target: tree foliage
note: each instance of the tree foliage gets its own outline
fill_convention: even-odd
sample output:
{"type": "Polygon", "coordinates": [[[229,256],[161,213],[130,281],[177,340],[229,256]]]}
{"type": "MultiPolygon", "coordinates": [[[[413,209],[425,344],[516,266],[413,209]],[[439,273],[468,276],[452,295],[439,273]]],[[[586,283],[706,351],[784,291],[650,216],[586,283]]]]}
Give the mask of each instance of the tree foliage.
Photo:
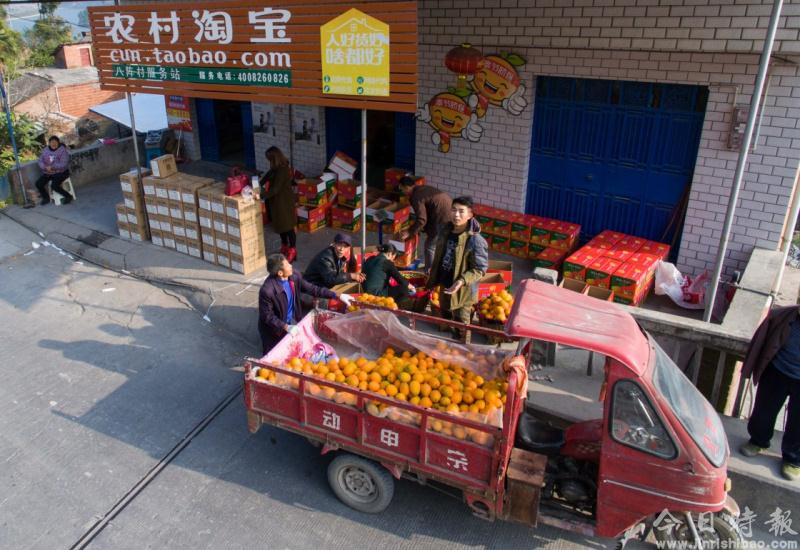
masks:
{"type": "Polygon", "coordinates": [[[72,29],[70,24],[60,17],[53,14],[59,2],[44,2],[39,4],[42,17],[35,22],[32,28],[25,32],[25,40],[30,51],[26,63],[28,67],[46,67],[52,65],[54,60],[53,53],[59,45],[72,42],[72,29]]]}
{"type": "Polygon", "coordinates": [[[10,27],[2,14],[0,14],[0,64],[6,73],[14,72],[18,66],[24,51],[24,42],[21,34],[10,27]]]}
{"type": "MultiPolygon", "coordinates": [[[[20,158],[20,162],[26,162],[37,158],[41,146],[37,139],[39,132],[34,123],[26,116],[12,113],[12,122],[14,130],[14,134],[20,158]]],[[[15,162],[11,140],[6,118],[3,113],[0,117],[0,174],[4,174],[15,165],[15,162]]]]}

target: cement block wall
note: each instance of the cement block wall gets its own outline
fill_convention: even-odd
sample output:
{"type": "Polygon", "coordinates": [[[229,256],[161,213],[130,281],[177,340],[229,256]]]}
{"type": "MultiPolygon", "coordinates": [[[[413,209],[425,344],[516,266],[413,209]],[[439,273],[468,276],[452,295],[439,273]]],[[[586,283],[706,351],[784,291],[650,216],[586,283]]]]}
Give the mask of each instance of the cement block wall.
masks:
{"type": "MultiPolygon", "coordinates": [[[[497,108],[481,121],[484,131],[481,141],[454,140],[450,153],[439,153],[431,141],[432,127],[417,121],[416,172],[425,175],[433,185],[457,194],[470,193],[480,202],[521,212],[524,208],[530,157],[536,77],[543,75],[705,85],[710,91],[680,251],[679,268],[693,274],[711,267],[721,230],[738,152],[727,149],[726,140],[734,104],[749,103],[760,57],[755,53],[731,53],[740,51],[757,52],[761,45],[771,3],[766,1],[734,6],[719,0],[695,1],[693,6],[672,6],[678,2],[650,2],[656,6],[641,7],[644,2],[617,0],[609,2],[578,0],[557,3],[532,0],[471,0],[466,3],[438,0],[420,1],[420,105],[455,83],[455,75],[444,67],[444,55],[458,43],[470,42],[487,54],[504,50],[517,53],[528,61],[520,70],[528,106],[518,117],[497,108]]],[[[770,95],[766,102],[757,151],[750,155],[726,264],[728,270],[743,268],[753,247],[776,248],[800,162],[800,72],[795,64],[772,60],[770,95]]],[[[797,30],[800,24],[800,0],[785,3],[778,51],[792,52],[798,47],[797,30]]]]}
{"type": "Polygon", "coordinates": [[[325,119],[324,108],[313,106],[294,106],[275,104],[253,103],[252,108],[254,130],[258,128],[262,120],[273,120],[265,132],[254,132],[256,166],[259,171],[266,171],[270,168],[265,156],[265,151],[270,147],[275,146],[282,150],[295,168],[308,176],[315,176],[321,174],[327,164],[325,140],[325,119]],[[302,124],[303,119],[309,121],[314,118],[318,131],[312,135],[313,140],[297,140],[294,133],[302,124]]]}
{"type": "MultiPolygon", "coordinates": [[[[75,189],[110,176],[121,174],[135,167],[135,156],[132,138],[126,138],[109,145],[94,145],[80,149],[70,151],[70,177],[75,189]]],[[[41,173],[36,160],[21,165],[22,175],[28,198],[39,197],[35,187],[35,182],[40,177],[41,173]]],[[[10,178],[13,183],[14,195],[17,201],[21,200],[18,177],[15,170],[10,173],[10,178]]]]}

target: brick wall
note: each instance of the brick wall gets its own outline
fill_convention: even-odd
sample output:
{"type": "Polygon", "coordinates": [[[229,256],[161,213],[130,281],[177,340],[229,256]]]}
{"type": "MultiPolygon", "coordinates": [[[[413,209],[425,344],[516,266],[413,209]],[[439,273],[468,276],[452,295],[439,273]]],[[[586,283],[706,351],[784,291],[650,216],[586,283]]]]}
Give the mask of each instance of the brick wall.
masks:
{"type": "MultiPolygon", "coordinates": [[[[599,9],[599,1],[470,0],[465,3],[423,0],[420,5],[420,105],[455,83],[455,76],[444,67],[443,60],[448,49],[461,42],[472,42],[486,54],[508,49],[529,61],[520,71],[529,104],[520,116],[514,116],[496,107],[480,122],[485,132],[476,144],[463,139],[454,140],[450,153],[439,153],[431,141],[432,127],[417,122],[416,172],[425,175],[432,184],[455,194],[470,193],[481,202],[514,210],[523,210],[529,165],[535,78],[540,75],[678,83],[708,86],[710,92],[680,252],[679,267],[693,273],[712,266],[738,154],[725,146],[734,103],[749,103],[758,63],[758,54],[730,53],[745,46],[735,40],[751,40],[751,49],[760,48],[755,30],[745,29],[745,18],[755,16],[763,29],[770,11],[766,1],[728,7],[714,0],[692,2],[691,12],[680,2],[656,2],[658,11],[632,6],[643,1],[609,0],[599,9]],[[595,42],[590,35],[605,28],[622,30],[639,28],[654,43],[623,43],[595,42]],[[701,30],[714,41],[698,47],[716,51],[679,51],[690,43],[654,42],[687,33],[686,40],[693,40],[692,28],[701,30]],[[639,16],[628,22],[626,16],[636,9],[645,9],[645,28],[639,16]],[[669,51],[636,51],[645,46],[669,51]],[[569,42],[572,37],[591,39],[587,42],[569,42]],[[585,44],[591,48],[570,48],[569,44],[585,44]]],[[[773,60],[770,94],[765,107],[757,150],[750,156],[735,225],[732,232],[727,269],[742,268],[754,246],[776,248],[800,161],[800,73],[795,65],[773,60]]],[[[796,51],[800,9],[800,0],[784,4],[784,12],[781,51],[796,51]]]]}
{"type": "Polygon", "coordinates": [[[94,65],[93,60],[93,52],[90,44],[75,44],[71,45],[65,45],[60,49],[56,55],[55,62],[56,67],[69,69],[81,67],[85,65],[81,57],[81,51],[85,50],[89,52],[89,65],[94,65]]]}
{"type": "Polygon", "coordinates": [[[13,110],[17,113],[24,113],[36,118],[46,115],[46,114],[58,111],[58,100],[54,87],[47,89],[47,90],[15,105],[13,110]]]}
{"type": "Polygon", "coordinates": [[[272,146],[278,146],[290,160],[295,168],[310,176],[320,175],[326,165],[324,109],[320,107],[308,106],[297,107],[286,105],[274,104],[252,103],[256,165],[258,170],[265,171],[269,169],[269,164],[264,156],[267,149],[272,146]],[[311,141],[294,139],[294,132],[290,127],[290,109],[292,119],[297,129],[297,121],[315,119],[318,132],[313,135],[311,141]],[[267,128],[267,132],[256,132],[263,118],[266,122],[271,118],[273,122],[267,128]]]}
{"type": "Polygon", "coordinates": [[[98,82],[68,86],[58,87],[58,94],[61,107],[61,112],[76,117],[82,117],[88,113],[89,108],[100,104],[119,99],[124,97],[124,93],[111,90],[101,90],[98,82]]]}

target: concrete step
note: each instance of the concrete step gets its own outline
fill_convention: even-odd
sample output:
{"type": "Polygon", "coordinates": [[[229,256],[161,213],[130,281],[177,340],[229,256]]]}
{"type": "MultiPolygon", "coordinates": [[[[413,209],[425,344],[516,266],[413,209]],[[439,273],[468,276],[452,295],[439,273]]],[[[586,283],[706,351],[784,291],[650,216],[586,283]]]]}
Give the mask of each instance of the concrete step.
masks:
{"type": "Polygon", "coordinates": [[[747,420],[728,417],[722,417],[731,451],[728,467],[728,474],[732,482],[731,494],[736,500],[742,511],[747,507],[762,518],[767,518],[779,506],[784,510],[798,510],[792,516],[800,515],[800,482],[792,482],[784,479],[780,474],[781,460],[780,444],[784,433],[776,431],[770,449],[761,455],[751,458],[745,457],[739,453],[739,448],[750,440],[746,428],[747,420]]]}

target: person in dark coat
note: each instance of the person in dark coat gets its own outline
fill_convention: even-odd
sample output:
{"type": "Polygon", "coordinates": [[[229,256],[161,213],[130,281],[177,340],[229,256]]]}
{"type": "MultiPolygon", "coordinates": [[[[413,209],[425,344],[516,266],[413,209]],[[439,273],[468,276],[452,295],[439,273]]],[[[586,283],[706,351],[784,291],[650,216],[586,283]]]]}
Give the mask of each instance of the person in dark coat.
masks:
{"type": "Polygon", "coordinates": [[[273,146],[266,150],[265,155],[270,164],[270,169],[262,178],[260,183],[265,192],[263,197],[268,207],[271,221],[274,231],[280,234],[281,241],[281,253],[285,255],[290,263],[294,261],[297,255],[296,244],[296,228],[297,222],[295,198],[292,188],[292,176],[288,160],[279,148],[273,146]]]}
{"type": "Polygon", "coordinates": [[[409,197],[410,204],[415,214],[416,219],[409,229],[401,233],[400,237],[404,240],[421,233],[426,235],[424,246],[424,258],[426,270],[430,270],[434,257],[437,236],[444,226],[451,221],[451,213],[452,201],[449,195],[431,186],[425,185],[416,185],[413,178],[406,176],[399,181],[400,190],[409,197]]]}
{"type": "Polygon", "coordinates": [[[385,244],[378,247],[379,254],[368,259],[364,263],[362,269],[365,279],[363,286],[363,292],[377,296],[391,296],[396,299],[414,292],[414,288],[400,272],[394,264],[398,251],[393,244],[385,244]],[[389,283],[392,278],[398,285],[392,288],[389,283]]]}
{"type": "Polygon", "coordinates": [[[781,474],[784,478],[794,481],[800,479],[800,319],[798,306],[773,308],[755,332],[743,364],[742,377],[752,376],[757,388],[754,406],[748,424],[749,441],[739,449],[742,455],[749,457],[756,456],[770,447],[778,414],[788,398],[788,409],[785,429],[781,446],[782,456],[781,474]]]}
{"type": "Polygon", "coordinates": [[[471,197],[460,197],[453,200],[451,213],[453,222],[446,225],[437,238],[434,258],[426,288],[431,289],[440,285],[443,289],[440,303],[443,317],[469,324],[472,316],[472,308],[477,300],[477,281],[484,276],[488,268],[488,244],[480,233],[480,225],[473,215],[473,203],[471,197]]]}
{"type": "Polygon", "coordinates": [[[332,299],[338,298],[348,306],[352,299],[347,293],[339,295],[328,289],[314,285],[306,281],[299,273],[294,273],[292,265],[283,254],[273,254],[268,258],[267,267],[269,275],[261,286],[259,293],[259,308],[258,329],[262,344],[262,354],[266,355],[287,333],[293,333],[297,329],[296,324],[302,317],[302,312],[299,294],[304,293],[317,297],[332,299]]]}
{"type": "Polygon", "coordinates": [[[365,277],[362,273],[355,272],[357,266],[355,257],[351,254],[349,262],[345,258],[345,254],[352,244],[351,238],[347,235],[340,233],[335,235],[332,244],[321,251],[311,260],[304,274],[306,280],[316,285],[330,288],[336,285],[351,282],[363,282],[365,277]]]}

